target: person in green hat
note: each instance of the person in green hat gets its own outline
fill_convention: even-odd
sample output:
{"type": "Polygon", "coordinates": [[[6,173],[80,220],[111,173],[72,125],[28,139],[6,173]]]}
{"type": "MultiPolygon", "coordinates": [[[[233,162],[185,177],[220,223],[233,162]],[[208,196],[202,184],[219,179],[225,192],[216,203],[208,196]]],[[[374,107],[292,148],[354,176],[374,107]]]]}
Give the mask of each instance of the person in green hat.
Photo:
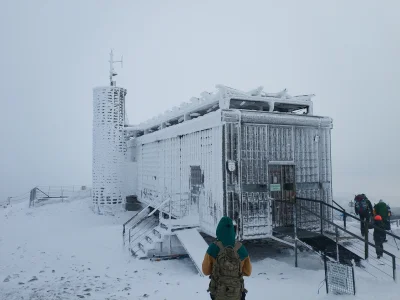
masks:
{"type": "Polygon", "coordinates": [[[210,244],[206,252],[202,265],[202,270],[205,275],[210,275],[210,282],[208,291],[212,300],[244,300],[247,291],[244,286],[244,281],[243,276],[250,276],[252,271],[252,265],[247,250],[243,244],[235,240],[236,232],[232,219],[228,217],[222,217],[217,227],[216,232],[217,240],[210,244]]]}
{"type": "MultiPolygon", "coordinates": [[[[385,228],[386,230],[388,226],[387,224],[389,221],[389,212],[387,204],[381,199],[378,203],[374,205],[374,209],[373,211],[375,216],[378,215],[379,215],[382,217],[382,221],[385,226],[385,228]]],[[[387,242],[386,235],[386,231],[384,241],[387,242]]]]}

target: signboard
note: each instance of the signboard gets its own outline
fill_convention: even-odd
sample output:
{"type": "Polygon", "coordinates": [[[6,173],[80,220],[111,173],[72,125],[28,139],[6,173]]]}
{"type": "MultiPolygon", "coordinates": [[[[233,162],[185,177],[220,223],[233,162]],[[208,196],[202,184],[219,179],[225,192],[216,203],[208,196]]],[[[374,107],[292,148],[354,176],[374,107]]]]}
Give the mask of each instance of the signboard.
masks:
{"type": "Polygon", "coordinates": [[[355,287],[354,272],[353,267],[335,262],[328,261],[326,264],[326,276],[327,292],[331,292],[337,294],[348,294],[355,295],[355,287]]]}
{"type": "Polygon", "coordinates": [[[281,185],[279,184],[270,184],[270,191],[272,192],[281,191],[281,185]]]}

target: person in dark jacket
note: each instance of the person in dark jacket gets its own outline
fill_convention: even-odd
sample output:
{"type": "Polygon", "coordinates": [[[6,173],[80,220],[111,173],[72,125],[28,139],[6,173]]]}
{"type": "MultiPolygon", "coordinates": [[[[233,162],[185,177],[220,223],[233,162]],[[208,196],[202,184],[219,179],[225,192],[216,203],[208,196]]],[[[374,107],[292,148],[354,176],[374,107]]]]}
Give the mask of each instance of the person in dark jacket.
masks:
{"type": "Polygon", "coordinates": [[[377,214],[374,218],[374,225],[375,225],[373,234],[374,242],[375,242],[377,258],[380,259],[383,255],[383,243],[385,239],[386,235],[385,229],[385,225],[381,216],[377,214]]]}
{"type": "MultiPolygon", "coordinates": [[[[385,230],[388,230],[388,222],[390,225],[389,216],[389,210],[387,205],[381,198],[378,203],[374,205],[374,211],[373,209],[374,215],[377,215],[381,216],[384,226],[385,230]]],[[[386,235],[386,231],[385,234],[384,242],[387,242],[386,235]]]]}
{"type": "MultiPolygon", "coordinates": [[[[205,275],[210,275],[210,280],[211,278],[209,289],[211,299],[216,300],[237,300],[244,299],[246,291],[244,285],[242,276],[250,276],[252,272],[252,265],[247,251],[244,245],[235,241],[235,230],[233,222],[229,217],[222,217],[217,227],[216,231],[217,241],[210,244],[206,252],[202,265],[202,270],[205,275]],[[218,286],[220,284],[218,279],[216,279],[213,273],[217,264],[217,257],[224,248],[232,248],[238,256],[238,262],[240,265],[241,274],[239,280],[233,280],[233,290],[241,291],[238,293],[232,293],[235,295],[229,296],[225,295],[218,286]]],[[[231,280],[231,278],[226,278],[226,280],[231,280]]],[[[232,283],[227,285],[232,286],[232,283]]]]}
{"type": "Polygon", "coordinates": [[[372,205],[370,201],[365,194],[360,194],[355,196],[354,201],[354,205],[356,215],[359,215],[360,219],[360,227],[361,235],[364,236],[365,234],[365,223],[370,223],[371,218],[373,210],[372,205]]]}
{"type": "Polygon", "coordinates": [[[390,231],[391,229],[391,225],[390,221],[391,217],[391,208],[389,204],[387,204],[388,213],[388,217],[386,225],[386,230],[390,231]]]}

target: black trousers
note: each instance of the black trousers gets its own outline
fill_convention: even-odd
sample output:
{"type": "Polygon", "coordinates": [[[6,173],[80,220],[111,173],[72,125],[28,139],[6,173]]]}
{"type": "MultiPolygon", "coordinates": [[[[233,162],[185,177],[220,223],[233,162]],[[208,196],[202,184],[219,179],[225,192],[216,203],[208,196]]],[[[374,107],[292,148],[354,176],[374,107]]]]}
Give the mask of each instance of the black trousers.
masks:
{"type": "Polygon", "coordinates": [[[387,219],[385,222],[385,229],[390,231],[391,230],[391,226],[390,219],[387,219]]]}
{"type": "Polygon", "coordinates": [[[383,256],[383,244],[382,239],[376,239],[375,242],[376,250],[376,254],[379,256],[383,256]]]}

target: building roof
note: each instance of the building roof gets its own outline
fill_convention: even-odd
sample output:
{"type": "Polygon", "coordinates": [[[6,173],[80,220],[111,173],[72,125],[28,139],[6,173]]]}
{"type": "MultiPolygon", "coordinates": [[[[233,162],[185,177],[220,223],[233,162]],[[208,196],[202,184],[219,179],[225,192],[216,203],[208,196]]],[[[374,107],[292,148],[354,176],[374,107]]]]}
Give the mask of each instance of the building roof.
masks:
{"type": "Polygon", "coordinates": [[[313,104],[311,99],[314,95],[306,95],[292,96],[288,94],[286,89],[276,93],[265,93],[262,86],[247,92],[245,92],[222,85],[216,85],[216,91],[212,93],[206,92],[201,93],[200,97],[192,97],[189,102],[182,103],[179,107],[175,107],[138,125],[125,125],[125,130],[130,131],[137,131],[145,133],[149,133],[155,131],[201,116],[220,109],[239,109],[272,112],[279,112],[294,113],[306,109],[306,114],[312,115],[313,111],[313,104]]]}

